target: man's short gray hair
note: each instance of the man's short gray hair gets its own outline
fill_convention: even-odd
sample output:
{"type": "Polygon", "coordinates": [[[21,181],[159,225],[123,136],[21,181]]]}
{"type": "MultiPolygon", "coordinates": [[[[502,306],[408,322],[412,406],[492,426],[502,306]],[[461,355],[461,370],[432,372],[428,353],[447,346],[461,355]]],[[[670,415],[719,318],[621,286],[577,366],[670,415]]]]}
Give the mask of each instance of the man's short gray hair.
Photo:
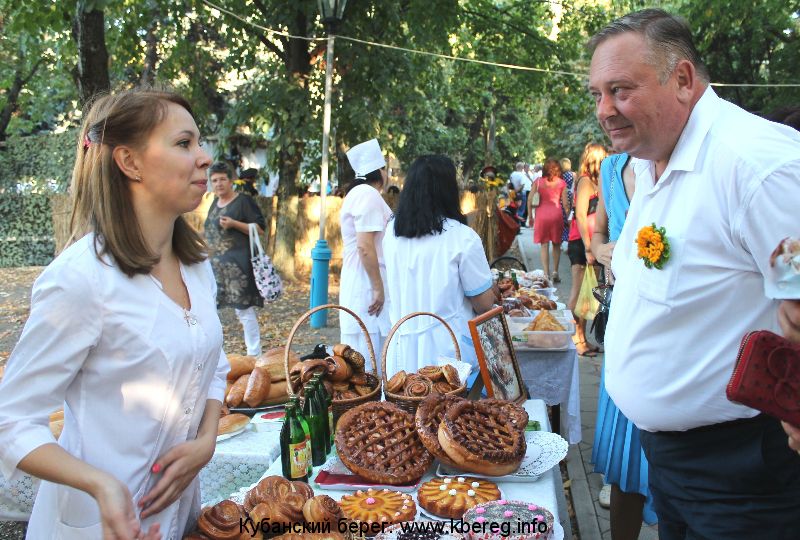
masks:
{"type": "Polygon", "coordinates": [[[525,164],[526,163],[519,161],[521,162],[517,162],[515,166],[516,170],[521,170],[524,168],[525,164]]]}
{"type": "Polygon", "coordinates": [[[700,79],[707,84],[710,80],[709,74],[694,44],[690,28],[684,19],[660,9],[650,8],[628,14],[610,23],[593,36],[587,45],[592,54],[601,43],[612,37],[630,32],[636,32],[644,37],[649,47],[649,63],[659,71],[659,80],[663,85],[672,73],[680,60],[686,59],[692,63],[700,79]]]}

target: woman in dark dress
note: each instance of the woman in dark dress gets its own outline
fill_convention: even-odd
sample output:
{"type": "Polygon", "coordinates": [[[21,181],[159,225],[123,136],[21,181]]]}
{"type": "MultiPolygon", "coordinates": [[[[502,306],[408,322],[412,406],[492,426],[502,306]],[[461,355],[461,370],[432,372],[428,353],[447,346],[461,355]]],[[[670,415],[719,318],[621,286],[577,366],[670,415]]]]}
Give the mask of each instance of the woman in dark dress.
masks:
{"type": "Polygon", "coordinates": [[[243,327],[244,337],[248,355],[257,356],[261,354],[260,328],[254,306],[263,307],[263,300],[256,286],[250,255],[249,240],[249,223],[256,223],[259,233],[262,234],[265,226],[265,220],[261,211],[256,203],[250,196],[233,191],[233,171],[227,163],[217,162],[210,167],[209,174],[213,190],[216,196],[212,204],[205,222],[205,234],[211,253],[211,262],[217,285],[217,307],[233,307],[237,316],[243,327]]]}

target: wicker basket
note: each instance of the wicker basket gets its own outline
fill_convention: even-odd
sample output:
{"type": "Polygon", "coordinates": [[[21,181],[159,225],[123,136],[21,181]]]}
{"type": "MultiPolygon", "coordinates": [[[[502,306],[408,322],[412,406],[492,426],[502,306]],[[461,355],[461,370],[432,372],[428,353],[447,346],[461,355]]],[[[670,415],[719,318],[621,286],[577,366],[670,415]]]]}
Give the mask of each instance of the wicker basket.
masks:
{"type": "MultiPolygon", "coordinates": [[[[409,319],[420,316],[430,316],[438,320],[446,329],[450,335],[454,346],[456,359],[460,361],[461,359],[460,349],[455,335],[448,323],[441,317],[433,313],[427,312],[414,312],[400,319],[391,329],[384,344],[381,356],[384,393],[386,400],[398,406],[405,411],[415,414],[418,406],[427,396],[418,397],[408,396],[401,394],[396,394],[389,392],[387,388],[386,362],[389,346],[394,335],[401,325],[405,323],[409,319]]],[[[466,396],[466,381],[462,381],[461,387],[446,393],[450,395],[466,396]]]]}
{"type": "Polygon", "coordinates": [[[348,410],[369,401],[380,401],[381,391],[381,382],[377,372],[377,363],[372,343],[365,325],[361,319],[351,310],[343,306],[332,304],[327,304],[319,306],[308,311],[297,320],[290,332],[288,337],[284,355],[284,366],[286,373],[287,394],[290,398],[295,395],[290,382],[289,373],[289,355],[295,334],[301,325],[315,313],[325,309],[337,309],[345,312],[354,317],[365,335],[373,374],[378,383],[375,389],[369,394],[350,399],[332,401],[332,407],[334,418],[334,424],[338,422],[339,417],[348,410]]]}

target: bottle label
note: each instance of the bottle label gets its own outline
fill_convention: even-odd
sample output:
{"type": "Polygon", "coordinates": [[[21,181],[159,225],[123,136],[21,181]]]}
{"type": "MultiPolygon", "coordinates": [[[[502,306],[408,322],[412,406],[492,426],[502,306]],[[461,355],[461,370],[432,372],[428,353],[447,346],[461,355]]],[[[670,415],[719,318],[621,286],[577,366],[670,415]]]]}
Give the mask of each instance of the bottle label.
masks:
{"type": "Polygon", "coordinates": [[[308,470],[308,451],[305,439],[304,441],[294,444],[289,443],[290,463],[290,474],[293,479],[306,477],[308,470]]]}

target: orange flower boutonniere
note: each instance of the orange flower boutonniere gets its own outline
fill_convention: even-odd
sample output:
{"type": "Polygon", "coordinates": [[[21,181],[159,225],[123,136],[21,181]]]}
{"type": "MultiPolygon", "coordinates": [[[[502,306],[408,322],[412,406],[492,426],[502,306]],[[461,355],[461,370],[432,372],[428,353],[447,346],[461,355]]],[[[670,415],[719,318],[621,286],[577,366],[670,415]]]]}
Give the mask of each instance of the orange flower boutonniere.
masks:
{"type": "Polygon", "coordinates": [[[638,258],[642,259],[647,268],[651,268],[662,269],[664,264],[669,260],[670,254],[670,246],[666,234],[666,230],[662,227],[656,227],[654,222],[651,226],[642,227],[638,232],[636,241],[638,249],[637,254],[638,258]]]}

